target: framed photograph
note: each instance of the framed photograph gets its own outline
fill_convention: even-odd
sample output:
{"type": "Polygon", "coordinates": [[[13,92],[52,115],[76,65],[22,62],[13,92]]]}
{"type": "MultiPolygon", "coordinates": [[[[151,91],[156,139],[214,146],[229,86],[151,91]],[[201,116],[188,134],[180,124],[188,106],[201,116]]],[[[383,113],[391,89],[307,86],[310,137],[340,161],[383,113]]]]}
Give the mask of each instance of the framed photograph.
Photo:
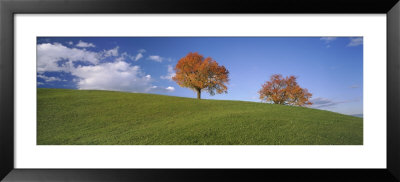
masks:
{"type": "Polygon", "coordinates": [[[224,181],[235,179],[250,181],[268,180],[279,181],[400,181],[399,120],[399,28],[400,6],[397,1],[378,2],[368,1],[291,2],[287,1],[245,2],[213,1],[117,1],[106,0],[92,1],[34,1],[0,1],[1,23],[1,71],[1,110],[0,121],[1,145],[0,178],[7,181],[224,181]]]}

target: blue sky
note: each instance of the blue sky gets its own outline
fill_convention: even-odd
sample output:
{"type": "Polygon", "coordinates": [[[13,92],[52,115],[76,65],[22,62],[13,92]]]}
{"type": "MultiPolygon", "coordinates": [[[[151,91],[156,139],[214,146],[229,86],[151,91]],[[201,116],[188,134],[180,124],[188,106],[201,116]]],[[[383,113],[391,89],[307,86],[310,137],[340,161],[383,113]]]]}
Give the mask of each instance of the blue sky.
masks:
{"type": "Polygon", "coordinates": [[[298,77],[298,82],[301,87],[306,88],[313,94],[311,101],[315,104],[311,107],[350,115],[363,113],[363,39],[359,37],[135,37],[37,37],[37,84],[39,88],[95,89],[150,93],[196,98],[195,92],[187,88],[182,88],[169,78],[174,74],[173,68],[178,60],[190,52],[198,52],[206,57],[211,57],[230,71],[230,82],[228,86],[228,94],[218,94],[212,97],[203,91],[202,98],[207,99],[238,100],[260,102],[258,94],[262,84],[269,80],[271,74],[293,75],[298,77]]]}

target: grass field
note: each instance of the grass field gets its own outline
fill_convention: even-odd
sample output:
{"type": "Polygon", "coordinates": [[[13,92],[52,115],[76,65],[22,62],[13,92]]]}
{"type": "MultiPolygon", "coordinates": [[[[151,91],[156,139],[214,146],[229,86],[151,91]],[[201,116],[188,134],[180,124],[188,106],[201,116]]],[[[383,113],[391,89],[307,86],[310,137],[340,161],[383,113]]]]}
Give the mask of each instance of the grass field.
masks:
{"type": "Polygon", "coordinates": [[[249,102],[236,101],[204,100],[148,94],[105,91],[55,89],[44,89],[38,88],[37,93],[37,145],[44,145],[332,145],[336,144],[343,145],[363,145],[363,119],[331,112],[308,108],[249,102]]]}

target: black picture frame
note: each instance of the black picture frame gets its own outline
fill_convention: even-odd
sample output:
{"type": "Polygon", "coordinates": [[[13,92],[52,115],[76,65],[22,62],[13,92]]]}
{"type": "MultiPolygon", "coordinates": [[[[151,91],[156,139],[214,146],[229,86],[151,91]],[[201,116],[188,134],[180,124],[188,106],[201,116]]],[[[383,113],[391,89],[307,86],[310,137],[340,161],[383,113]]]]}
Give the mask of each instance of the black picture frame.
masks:
{"type": "Polygon", "coordinates": [[[400,181],[400,122],[399,118],[400,64],[400,4],[397,0],[375,1],[369,0],[305,0],[301,1],[285,0],[220,0],[216,1],[208,0],[90,0],[0,0],[0,101],[0,180],[9,181],[229,181],[233,180],[250,181],[400,181]],[[14,162],[14,18],[14,14],[39,13],[102,13],[202,13],[237,13],[241,14],[260,13],[311,13],[315,14],[324,13],[379,13],[387,15],[387,99],[387,139],[387,169],[381,169],[14,169],[14,162]]]}

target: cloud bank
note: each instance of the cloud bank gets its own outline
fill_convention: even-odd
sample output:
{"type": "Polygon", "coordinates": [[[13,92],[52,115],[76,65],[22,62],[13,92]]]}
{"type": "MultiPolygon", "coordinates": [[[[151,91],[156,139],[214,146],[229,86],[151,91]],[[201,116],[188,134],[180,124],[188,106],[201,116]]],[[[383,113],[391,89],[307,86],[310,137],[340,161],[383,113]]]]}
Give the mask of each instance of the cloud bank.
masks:
{"type": "MultiPolygon", "coordinates": [[[[78,89],[114,90],[118,91],[137,92],[171,92],[176,89],[173,87],[162,87],[153,85],[154,80],[152,79],[151,75],[146,74],[139,66],[130,64],[125,60],[128,58],[136,61],[143,57],[144,50],[140,50],[136,56],[130,56],[125,52],[121,54],[119,52],[119,47],[98,52],[89,51],[84,49],[73,48],[69,48],[58,43],[44,43],[37,45],[37,64],[38,78],[42,78],[46,82],[57,81],[61,81],[60,78],[44,76],[46,72],[64,72],[69,73],[76,78],[74,80],[78,89]],[[113,61],[103,61],[107,58],[113,61]]],[[[90,46],[90,44],[80,41],[81,47],[90,46]]]]}
{"type": "Polygon", "coordinates": [[[160,56],[156,55],[152,55],[148,57],[148,59],[156,62],[162,62],[163,60],[164,59],[160,56]]]}

